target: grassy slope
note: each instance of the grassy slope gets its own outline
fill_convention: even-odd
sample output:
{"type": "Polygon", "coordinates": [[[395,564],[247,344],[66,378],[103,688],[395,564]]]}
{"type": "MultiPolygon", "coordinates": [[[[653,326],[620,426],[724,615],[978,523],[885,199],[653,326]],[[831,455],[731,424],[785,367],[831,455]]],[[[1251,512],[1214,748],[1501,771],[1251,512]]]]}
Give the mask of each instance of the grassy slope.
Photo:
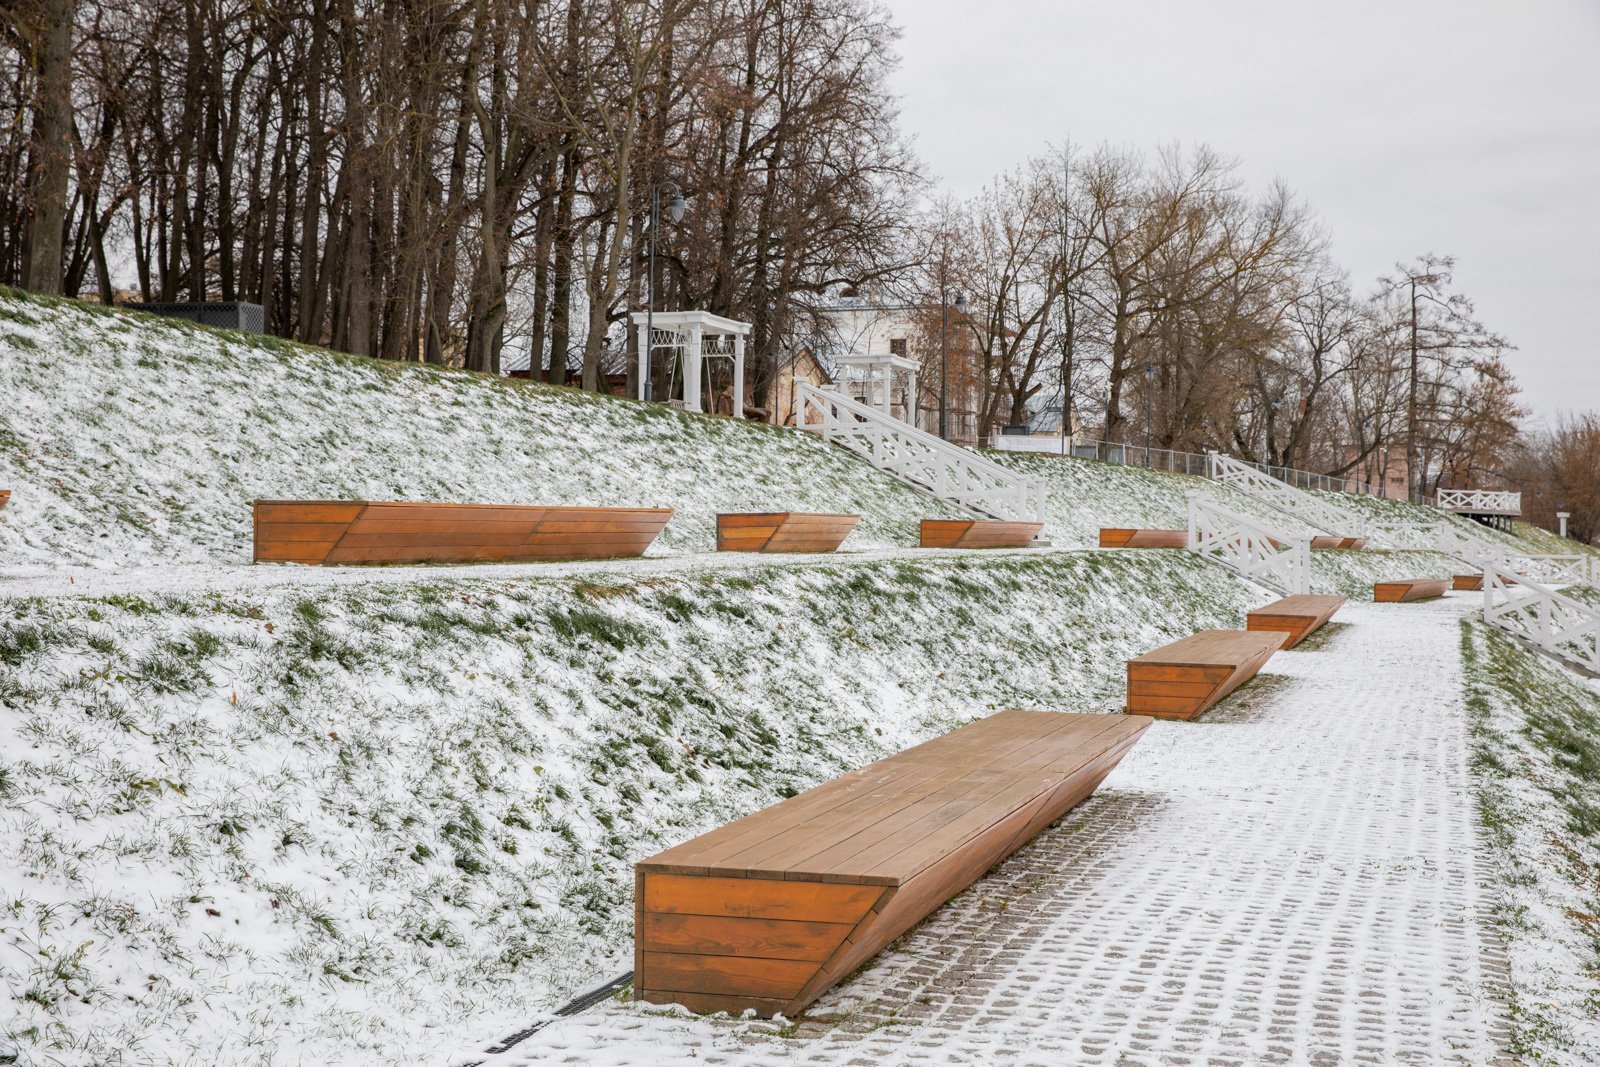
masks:
{"type": "Polygon", "coordinates": [[[182,598],[20,601],[0,627],[0,869],[13,870],[0,917],[0,968],[19,975],[12,1036],[28,1056],[78,1062],[424,1062],[442,1047],[508,1030],[565,994],[627,966],[632,859],[1005,705],[1111,712],[1120,706],[1125,658],[1200,627],[1237,626],[1252,597],[1237,581],[1183,554],[1041,553],[852,563],[685,579],[460,580],[441,585],[377,586],[182,598]]]}
{"type": "Polygon", "coordinates": [[[1502,878],[1494,918],[1510,948],[1512,991],[1512,1050],[1520,1062],[1586,1065],[1600,1062],[1600,686],[1582,679],[1477,620],[1463,620],[1462,640],[1481,816],[1502,878]]]}
{"type": "Polygon", "coordinates": [[[0,564],[160,565],[173,562],[248,563],[251,498],[349,498],[606,505],[669,505],[680,510],[659,542],[669,550],[710,550],[717,510],[804,510],[863,513],[849,546],[914,545],[920,517],[961,514],[801,432],[718,418],[688,416],[660,407],[474,374],[353,358],[252,335],[234,334],[69,302],[48,303],[0,289],[0,478],[16,494],[0,525],[0,564]]]}

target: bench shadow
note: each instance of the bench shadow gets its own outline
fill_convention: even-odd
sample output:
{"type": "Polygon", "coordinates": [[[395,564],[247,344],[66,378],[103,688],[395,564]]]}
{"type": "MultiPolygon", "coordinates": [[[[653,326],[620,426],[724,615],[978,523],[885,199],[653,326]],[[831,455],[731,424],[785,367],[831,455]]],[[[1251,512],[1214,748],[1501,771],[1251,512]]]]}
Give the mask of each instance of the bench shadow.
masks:
{"type": "Polygon", "coordinates": [[[1041,929],[1068,922],[1077,903],[1095,896],[1096,870],[1107,855],[1172,804],[1168,796],[1132,791],[1112,791],[1093,795],[914,927],[825,994],[804,1014],[790,1021],[740,1020],[740,1028],[751,1041],[780,1040],[786,1044],[847,1043],[873,1035],[914,1034],[920,1024],[933,1021],[976,1000],[985,1001],[1015,979],[1012,963],[1018,945],[1034,943],[1041,929]]]}
{"type": "Polygon", "coordinates": [[[1296,681],[1292,676],[1273,674],[1260,674],[1236,690],[1194,721],[1201,724],[1232,724],[1257,722],[1268,714],[1282,695],[1296,681]]]}
{"type": "Polygon", "coordinates": [[[1292,651],[1297,652],[1313,652],[1326,650],[1331,642],[1337,640],[1340,634],[1351,628],[1351,624],[1331,621],[1326,623],[1300,642],[1292,651]]]}

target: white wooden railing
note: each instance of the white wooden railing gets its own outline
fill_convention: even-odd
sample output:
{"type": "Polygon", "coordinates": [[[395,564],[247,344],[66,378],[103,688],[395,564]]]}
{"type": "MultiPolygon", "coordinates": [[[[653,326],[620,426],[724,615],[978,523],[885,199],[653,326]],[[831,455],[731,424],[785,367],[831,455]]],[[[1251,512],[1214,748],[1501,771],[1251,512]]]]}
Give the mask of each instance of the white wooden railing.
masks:
{"type": "Polygon", "coordinates": [[[875,466],[942,499],[984,516],[1015,521],[1045,521],[1045,481],[1020,475],[969,450],[954,445],[837,392],[796,382],[797,425],[861,456],[875,466]]]}
{"type": "Polygon", "coordinates": [[[1310,593],[1310,538],[1295,540],[1266,527],[1256,520],[1216,505],[1196,491],[1188,494],[1188,549],[1242,576],[1262,583],[1287,595],[1310,593]]]}
{"type": "Polygon", "coordinates": [[[1484,568],[1484,621],[1530,642],[1548,654],[1591,671],[1600,672],[1600,610],[1570,598],[1544,585],[1491,565],[1484,568]]]}
{"type": "Polygon", "coordinates": [[[1521,493],[1467,489],[1439,489],[1434,503],[1438,509],[1469,514],[1483,514],[1517,516],[1521,514],[1521,493]]]}
{"type": "Polygon", "coordinates": [[[1272,477],[1252,466],[1229,456],[1211,451],[1208,455],[1210,477],[1234,488],[1324,533],[1339,536],[1366,536],[1359,517],[1318,497],[1272,477]]]}
{"type": "Polygon", "coordinates": [[[1505,552],[1497,557],[1486,561],[1500,570],[1547,585],[1586,585],[1600,587],[1600,558],[1581,554],[1520,554],[1505,552]]]}

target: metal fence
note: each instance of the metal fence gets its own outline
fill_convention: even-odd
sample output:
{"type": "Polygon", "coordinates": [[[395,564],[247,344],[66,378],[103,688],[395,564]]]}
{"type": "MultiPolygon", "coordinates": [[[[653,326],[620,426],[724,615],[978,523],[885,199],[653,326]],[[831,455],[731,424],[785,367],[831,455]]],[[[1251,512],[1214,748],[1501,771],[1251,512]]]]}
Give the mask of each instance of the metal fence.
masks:
{"type": "MultiPolygon", "coordinates": [[[[1010,435],[996,434],[991,437],[991,447],[1000,450],[1064,455],[1204,477],[1208,475],[1207,456],[1201,453],[1153,448],[1138,445],[1056,435],[1010,435]]],[[[1358,495],[1383,495],[1381,486],[1371,486],[1359,480],[1240,460],[1271,477],[1298,488],[1341,492],[1358,495]]]]}

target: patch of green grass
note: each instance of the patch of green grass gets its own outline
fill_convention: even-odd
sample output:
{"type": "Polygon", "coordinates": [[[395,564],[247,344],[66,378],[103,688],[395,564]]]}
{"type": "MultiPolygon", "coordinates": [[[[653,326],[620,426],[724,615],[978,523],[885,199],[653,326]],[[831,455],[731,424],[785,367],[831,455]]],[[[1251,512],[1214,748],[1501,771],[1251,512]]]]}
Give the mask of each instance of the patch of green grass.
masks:
{"type": "Polygon", "coordinates": [[[557,635],[568,641],[589,641],[608,646],[618,651],[644,644],[650,636],[644,627],[592,609],[557,609],[548,611],[547,618],[557,635]]]}

